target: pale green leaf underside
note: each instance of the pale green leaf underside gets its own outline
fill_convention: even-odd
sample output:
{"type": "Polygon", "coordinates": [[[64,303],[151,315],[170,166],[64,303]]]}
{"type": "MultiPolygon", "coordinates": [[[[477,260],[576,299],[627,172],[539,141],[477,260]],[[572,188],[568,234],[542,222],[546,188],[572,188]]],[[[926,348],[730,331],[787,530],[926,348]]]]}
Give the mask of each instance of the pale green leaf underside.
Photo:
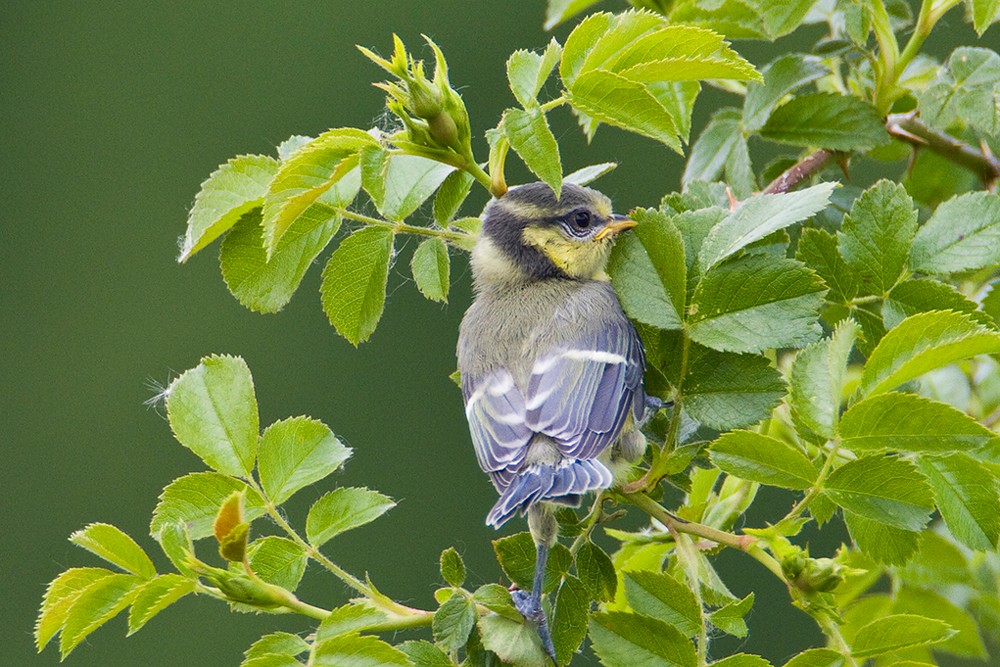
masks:
{"type": "Polygon", "coordinates": [[[418,288],[425,297],[431,300],[447,303],[450,284],[450,261],[447,246],[440,238],[430,238],[421,242],[414,253],[411,262],[411,271],[418,288]]]}
{"type": "Polygon", "coordinates": [[[222,355],[203,358],[200,364],[177,378],[167,390],[166,404],[168,420],[177,440],[196,454],[210,467],[229,476],[247,477],[254,468],[259,430],[258,413],[252,378],[248,367],[242,358],[222,355]]]}
{"type": "Polygon", "coordinates": [[[950,626],[942,621],[921,616],[905,614],[898,614],[877,619],[861,628],[853,641],[852,652],[855,658],[866,658],[917,646],[940,643],[951,637],[954,633],[950,626]]]}
{"type": "Polygon", "coordinates": [[[150,559],[138,544],[129,536],[115,526],[102,523],[93,523],[74,533],[69,538],[71,542],[93,553],[128,572],[144,578],[149,578],[156,575],[155,567],[150,559]]]}
{"type": "Polygon", "coordinates": [[[260,444],[258,471],[262,487],[269,498],[276,504],[281,504],[301,488],[320,480],[338,469],[351,454],[351,449],[343,445],[324,423],[305,417],[294,417],[274,423],[264,431],[260,444]]]}
{"type": "Polygon", "coordinates": [[[339,488],[322,496],[310,509],[306,523],[306,535],[311,544],[319,546],[336,536],[348,530],[370,523],[390,509],[395,506],[395,502],[382,494],[365,488],[339,488]]]}
{"type": "Polygon", "coordinates": [[[383,311],[389,266],[392,255],[394,235],[392,230],[381,227],[369,226],[356,231],[343,241],[331,257],[324,270],[321,291],[324,310],[337,331],[355,346],[368,339],[375,329],[383,311]]]}
{"type": "Polygon", "coordinates": [[[189,215],[179,261],[184,262],[191,256],[208,245],[235,224],[245,212],[260,206],[268,187],[279,168],[279,162],[272,158],[260,155],[246,155],[233,158],[210,175],[202,185],[189,215]]]}

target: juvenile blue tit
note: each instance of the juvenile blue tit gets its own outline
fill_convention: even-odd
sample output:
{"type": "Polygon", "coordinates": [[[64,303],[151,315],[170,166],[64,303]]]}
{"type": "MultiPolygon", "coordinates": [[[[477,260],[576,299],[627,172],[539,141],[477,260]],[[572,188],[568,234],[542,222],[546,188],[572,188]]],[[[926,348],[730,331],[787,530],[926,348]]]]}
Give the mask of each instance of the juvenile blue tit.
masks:
{"type": "Polygon", "coordinates": [[[595,190],[566,183],[558,199],[544,182],[517,186],[487,206],[471,262],[476,296],[461,325],[457,354],[466,413],[478,461],[500,494],[485,523],[497,529],[515,514],[526,514],[538,554],[532,592],[515,591],[514,600],[524,617],[537,623],[543,646],[554,661],[554,651],[540,600],[546,555],[558,536],[553,505],[577,506],[584,494],[613,486],[615,468],[642,455],[646,442],[638,427],[655,401],[647,399],[643,389],[644,351],[636,330],[623,311],[605,271],[614,236],[637,225],[633,220],[612,213],[610,199],[595,190]]]}

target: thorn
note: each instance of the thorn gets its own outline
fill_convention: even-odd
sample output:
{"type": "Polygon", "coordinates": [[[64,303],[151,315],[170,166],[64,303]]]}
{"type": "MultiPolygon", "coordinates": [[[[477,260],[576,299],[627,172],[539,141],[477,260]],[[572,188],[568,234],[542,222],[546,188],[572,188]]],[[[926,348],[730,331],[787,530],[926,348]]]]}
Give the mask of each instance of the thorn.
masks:
{"type": "Polygon", "coordinates": [[[842,172],[844,174],[845,180],[850,181],[851,179],[849,171],[850,157],[845,155],[836,161],[842,172]]]}
{"type": "Polygon", "coordinates": [[[739,202],[736,198],[729,186],[726,186],[726,195],[729,202],[729,206],[730,212],[735,211],[739,204],[739,202]]]}

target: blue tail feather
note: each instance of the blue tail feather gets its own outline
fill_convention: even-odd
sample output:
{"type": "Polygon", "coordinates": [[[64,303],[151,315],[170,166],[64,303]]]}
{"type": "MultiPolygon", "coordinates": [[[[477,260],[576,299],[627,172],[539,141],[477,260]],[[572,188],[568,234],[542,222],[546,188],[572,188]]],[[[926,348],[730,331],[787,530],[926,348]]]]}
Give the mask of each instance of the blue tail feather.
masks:
{"type": "Polygon", "coordinates": [[[606,466],[598,460],[564,460],[556,465],[535,465],[521,471],[504,491],[488,515],[486,523],[497,529],[516,514],[526,512],[528,508],[538,502],[547,501],[576,504],[581,495],[590,491],[607,488],[613,483],[613,476],[606,466]]]}

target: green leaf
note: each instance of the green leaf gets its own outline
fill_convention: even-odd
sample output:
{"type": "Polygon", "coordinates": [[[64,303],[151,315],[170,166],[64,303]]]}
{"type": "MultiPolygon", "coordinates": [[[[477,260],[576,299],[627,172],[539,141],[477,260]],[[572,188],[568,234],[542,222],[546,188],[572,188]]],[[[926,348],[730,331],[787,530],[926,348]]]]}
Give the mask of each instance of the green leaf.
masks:
{"type": "Polygon", "coordinates": [[[748,630],[744,618],[752,609],[755,594],[751,593],[742,599],[725,605],[708,615],[709,620],[713,626],[731,635],[742,638],[747,636],[748,630]]]}
{"type": "Polygon", "coordinates": [[[574,576],[567,576],[559,588],[556,598],[551,633],[559,665],[568,665],[587,635],[588,613],[590,609],[591,598],[584,584],[574,576]]]}
{"type": "Polygon", "coordinates": [[[693,645],[678,629],[659,620],[638,614],[622,612],[600,612],[592,615],[590,623],[590,636],[594,651],[606,667],[695,667],[697,659],[693,645]]]}
{"type": "Polygon", "coordinates": [[[893,328],[909,315],[932,310],[952,310],[969,314],[975,321],[988,326],[994,326],[994,319],[984,312],[977,310],[977,304],[967,298],[953,286],[933,279],[926,278],[906,280],[896,285],[882,302],[882,316],[887,328],[893,328]]]}
{"type": "Polygon", "coordinates": [[[742,355],[716,351],[692,345],[688,364],[689,372],[684,381],[685,409],[692,417],[710,427],[722,430],[750,426],[767,417],[785,395],[785,386],[780,373],[772,367],[766,358],[753,355],[742,355]]]}
{"type": "Polygon", "coordinates": [[[394,234],[392,230],[381,227],[369,226],[356,231],[343,241],[331,257],[324,270],[321,291],[324,310],[336,330],[355,346],[369,338],[374,331],[383,312],[389,266],[393,253],[394,234]]]}
{"type": "Polygon", "coordinates": [[[640,209],[633,212],[633,219],[639,223],[632,233],[620,236],[612,250],[608,266],[611,281],[627,314],[634,319],[661,329],[678,329],[682,327],[686,293],[686,269],[683,240],[679,231],[662,213],[653,209],[640,209]]]}
{"type": "Polygon", "coordinates": [[[605,551],[588,540],[581,545],[575,557],[577,575],[581,581],[587,588],[592,598],[599,601],[610,601],[615,598],[617,587],[617,576],[614,565],[605,551]]]}
{"type": "Polygon", "coordinates": [[[946,404],[915,395],[902,393],[885,393],[855,403],[843,416],[841,426],[842,446],[857,451],[880,450],[894,450],[914,452],[976,451],[997,438],[996,434],[964,413],[946,404]]]}
{"type": "Polygon", "coordinates": [[[924,476],[908,461],[888,456],[870,456],[846,463],[832,472],[824,484],[824,490],[828,497],[842,507],[862,516],[905,530],[918,531],[928,523],[934,504],[934,496],[924,476]]]}
{"type": "Polygon", "coordinates": [[[222,242],[220,264],[223,277],[229,290],[242,305],[256,312],[271,313],[280,311],[291,299],[314,260],[326,247],[340,228],[341,220],[336,208],[323,201],[332,192],[353,183],[355,192],[360,183],[356,169],[299,215],[282,236],[269,259],[264,246],[261,210],[254,209],[243,216],[222,242]]]}
{"type": "Polygon", "coordinates": [[[140,629],[154,616],[172,604],[195,590],[195,580],[178,574],[164,574],[147,581],[138,591],[130,609],[128,623],[128,634],[132,635],[140,629]]]}
{"type": "Polygon", "coordinates": [[[113,571],[102,568],[87,567],[89,568],[72,568],[63,572],[50,582],[44,595],[39,615],[34,628],[35,644],[38,651],[42,651],[55,634],[62,628],[71,609],[81,594],[91,586],[107,577],[116,576],[113,571]]]}
{"type": "Polygon", "coordinates": [[[511,90],[521,106],[527,109],[538,106],[536,98],[541,89],[560,59],[562,49],[558,42],[553,38],[547,46],[544,52],[540,54],[524,50],[516,50],[507,61],[507,75],[511,90]]]}
{"type": "Polygon", "coordinates": [[[310,646],[301,636],[287,632],[274,632],[263,636],[253,644],[243,653],[247,659],[272,654],[284,655],[293,657],[301,654],[309,650],[310,646]]]}
{"type": "Polygon", "coordinates": [[[446,654],[430,642],[423,640],[410,640],[396,646],[406,654],[415,667],[454,667],[454,664],[446,654]]]}
{"type": "Polygon", "coordinates": [[[472,601],[464,593],[456,593],[443,604],[434,615],[432,630],[435,642],[447,651],[456,651],[465,645],[476,622],[477,615],[472,601]]]}
{"type": "Polygon", "coordinates": [[[768,64],[762,71],[763,83],[753,82],[748,85],[742,115],[744,129],[749,132],[757,131],[762,128],[777,104],[787,95],[827,74],[828,70],[819,58],[804,54],[789,54],[780,57],[768,64]]]}
{"type": "Polygon", "coordinates": [[[698,264],[705,273],[726,258],[747,246],[777,231],[811,216],[825,208],[836,183],[821,184],[792,193],[757,195],[744,202],[715,226],[704,240],[699,253],[698,264]]]}
{"type": "Polygon", "coordinates": [[[795,146],[847,151],[866,150],[888,143],[890,139],[883,120],[873,106],[858,97],[829,93],[812,93],[799,96],[774,110],[760,131],[762,137],[769,140],[795,146]]]}
{"type": "Polygon", "coordinates": [[[723,175],[737,197],[748,197],[756,188],[756,184],[739,111],[731,108],[725,108],[715,113],[691,149],[682,179],[682,184],[686,185],[693,181],[716,181],[723,175]]]}
{"type": "Polygon", "coordinates": [[[270,256],[275,251],[282,236],[299,216],[327,191],[359,164],[357,153],[367,146],[378,146],[377,141],[366,132],[353,128],[339,128],[327,131],[302,146],[283,162],[269,187],[263,203],[263,237],[270,256]]]}
{"type": "Polygon", "coordinates": [[[689,588],[667,573],[644,570],[623,571],[626,597],[631,608],[638,613],[657,619],[677,628],[685,637],[693,637],[701,631],[702,625],[701,608],[694,595],[689,588]]]}
{"type": "Polygon", "coordinates": [[[464,584],[466,576],[466,568],[461,556],[454,547],[450,547],[443,551],[440,557],[440,570],[443,578],[450,586],[460,587],[464,584]]]}
{"type": "Polygon", "coordinates": [[[850,270],[838,250],[836,237],[823,229],[808,227],[802,230],[796,251],[796,257],[819,275],[830,289],[826,299],[841,303],[847,303],[857,296],[858,289],[857,278],[850,270]]]}
{"type": "Polygon", "coordinates": [[[944,456],[922,456],[918,463],[919,468],[926,476],[936,498],[938,507],[949,531],[957,540],[971,549],[983,551],[995,551],[1000,540],[1000,490],[995,477],[981,465],[965,454],[957,453],[944,456]]]}
{"type": "Polygon", "coordinates": [[[711,447],[711,461],[725,472],[744,479],[795,490],[805,490],[814,485],[818,477],[818,470],[804,454],[785,443],[765,435],[749,431],[730,431],[714,442],[711,447]]]}
{"type": "MultiPolygon", "coordinates": [[[[523,590],[531,590],[536,558],[536,548],[529,532],[522,532],[517,534],[502,538],[493,541],[493,546],[499,563],[509,578],[523,590]]],[[[548,593],[556,588],[572,564],[572,557],[568,549],[560,544],[556,544],[551,549],[546,562],[546,570],[543,582],[543,593],[548,593]]]]}
{"type": "Polygon", "coordinates": [[[322,621],[317,629],[316,642],[322,642],[331,638],[369,628],[387,621],[389,617],[369,600],[363,600],[346,604],[333,610],[329,616],[322,621]]]}
{"type": "Polygon", "coordinates": [[[265,654],[244,660],[239,667],[299,667],[303,664],[291,656],[282,654],[265,654]]]}
{"type": "Polygon", "coordinates": [[[433,203],[433,212],[434,220],[442,227],[447,227],[457,214],[462,204],[466,199],[474,182],[474,178],[469,172],[462,170],[456,170],[447,176],[436,193],[433,203]]]}
{"type": "Polygon", "coordinates": [[[943,596],[931,591],[905,585],[896,592],[892,610],[897,613],[921,615],[940,620],[951,626],[956,632],[955,636],[938,645],[935,650],[946,651],[955,655],[985,659],[987,654],[975,622],[970,614],[955,605],[943,596]]]}
{"type": "MultiPolygon", "coordinates": [[[[647,90],[668,110],[676,125],[681,138],[685,143],[689,142],[692,125],[692,117],[696,100],[701,90],[701,84],[696,81],[665,81],[646,84],[647,90]]],[[[740,165],[749,167],[749,156],[746,156],[746,165],[740,165]]],[[[740,176],[745,176],[741,172],[740,176]]]]}
{"type": "Polygon", "coordinates": [[[992,49],[970,47],[955,48],[948,60],[947,71],[942,71],[936,82],[926,88],[919,98],[921,118],[933,128],[946,130],[952,125],[960,122],[977,131],[996,136],[1000,133],[1000,110],[997,105],[1000,93],[1000,56],[992,49]]]}
{"type": "Polygon", "coordinates": [[[548,0],[544,28],[550,30],[564,21],[596,4],[600,0],[548,0]]]}
{"type": "Polygon", "coordinates": [[[306,529],[307,538],[310,543],[318,547],[337,535],[375,520],[395,505],[394,501],[381,493],[365,488],[344,487],[325,494],[312,505],[307,516],[306,529]]]}
{"type": "Polygon", "coordinates": [[[1000,352],[1000,333],[989,330],[976,323],[967,315],[950,311],[931,311],[910,316],[885,335],[869,357],[864,369],[859,386],[859,396],[866,396],[886,392],[929,371],[961,359],[981,354],[992,354],[1000,352]]]}
{"type": "Polygon", "coordinates": [[[485,584],[476,590],[473,597],[474,601],[492,611],[512,620],[520,622],[524,619],[518,610],[514,607],[510,593],[508,589],[498,584],[485,584]]]}
{"type": "Polygon", "coordinates": [[[829,440],[836,436],[849,357],[857,336],[858,327],[851,319],[844,319],[830,337],[807,347],[797,354],[791,368],[791,383],[788,403],[798,431],[807,430],[829,440]]]}
{"type": "Polygon", "coordinates": [[[258,472],[263,490],[274,504],[282,504],[299,490],[324,478],[336,470],[351,456],[352,450],[342,444],[326,425],[319,421],[302,416],[277,421],[265,430],[261,439],[258,464],[258,472]]]}
{"type": "Polygon", "coordinates": [[[87,636],[126,608],[133,600],[144,580],[132,574],[111,574],[94,582],[78,595],[66,614],[65,621],[60,632],[60,654],[63,659],[87,636]]]}
{"type": "Polygon", "coordinates": [[[874,620],[860,629],[852,645],[852,653],[855,658],[867,658],[917,646],[931,645],[945,641],[954,635],[955,631],[946,623],[939,620],[916,615],[904,614],[896,614],[874,620]]]}
{"type": "Polygon", "coordinates": [[[376,637],[352,634],[336,636],[316,644],[312,664],[316,667],[382,667],[389,666],[410,667],[412,664],[406,654],[376,637]]]}
{"type": "Polygon", "coordinates": [[[917,232],[910,254],[910,266],[913,270],[937,274],[947,274],[1000,266],[1000,196],[985,192],[974,192],[957,196],[941,204],[927,222],[917,232]]]}
{"type": "Polygon", "coordinates": [[[1000,20],[1000,0],[972,0],[970,4],[974,27],[977,33],[977,35],[981,37],[991,24],[1000,20]]]}
{"type": "Polygon", "coordinates": [[[171,383],[167,390],[166,404],[168,420],[177,440],[196,454],[209,466],[219,472],[236,477],[248,477],[253,469],[258,445],[259,421],[252,377],[243,358],[221,355],[202,358],[200,365],[186,372],[171,383]]]}
{"type": "Polygon", "coordinates": [[[703,26],[716,30],[734,39],[763,39],[772,40],[789,33],[799,26],[808,11],[815,3],[811,0],[789,0],[779,3],[775,3],[769,0],[723,0],[707,3],[696,0],[677,0],[672,4],[671,21],[703,26]]]}
{"type": "Polygon", "coordinates": [[[133,539],[115,526],[102,523],[91,523],[83,529],[75,532],[69,537],[70,541],[128,572],[144,578],[156,577],[156,569],[149,557],[133,539]]]}
{"type": "Polygon", "coordinates": [[[289,539],[276,536],[266,536],[251,543],[247,553],[252,570],[264,581],[277,585],[290,591],[294,591],[300,583],[308,561],[308,556],[301,546],[289,539]]]}
{"type": "Polygon", "coordinates": [[[795,260],[758,255],[749,255],[725,263],[708,272],[699,283],[692,297],[689,333],[693,341],[720,351],[758,353],[768,349],[784,347],[801,347],[819,338],[822,330],[817,320],[826,290],[820,278],[803,264],[795,260]]]}
{"type": "Polygon", "coordinates": [[[841,654],[830,649],[821,648],[817,649],[810,649],[799,654],[788,661],[783,667],[844,667],[846,664],[846,658],[841,654]]]}
{"type": "Polygon", "coordinates": [[[856,199],[850,212],[843,219],[842,230],[838,234],[839,250],[849,269],[856,277],[862,295],[882,295],[890,290],[899,280],[906,264],[909,248],[917,228],[917,215],[910,197],[902,186],[887,180],[881,180],[856,199]]]}
{"type": "Polygon", "coordinates": [[[591,118],[659,141],[677,152],[681,153],[677,124],[668,110],[643,84],[634,82],[618,74],[601,70],[587,71],[577,79],[569,92],[568,98],[571,105],[591,118]]]}
{"type": "Polygon", "coordinates": [[[512,664],[518,667],[545,667],[551,663],[543,651],[534,625],[527,625],[522,621],[516,621],[497,615],[486,615],[479,618],[478,624],[483,646],[497,655],[503,662],[512,664]]]}
{"type": "Polygon", "coordinates": [[[759,656],[751,654],[739,653],[715,662],[711,663],[711,667],[772,667],[770,662],[759,656]]]}
{"type": "Polygon", "coordinates": [[[586,185],[614,170],[618,165],[613,162],[607,162],[588,166],[577,170],[567,175],[563,179],[564,182],[580,185],[586,185]]]}
{"type": "Polygon", "coordinates": [[[446,303],[450,284],[450,261],[447,247],[444,241],[438,238],[428,238],[420,243],[413,255],[411,262],[411,271],[418,288],[425,297],[431,300],[446,303]]]}
{"type": "Polygon", "coordinates": [[[279,163],[272,158],[260,155],[244,155],[233,158],[213,172],[202,184],[189,215],[179,261],[183,262],[208,245],[230,228],[247,212],[261,205],[265,194],[272,179],[278,171],[279,163]]]}
{"type": "Polygon", "coordinates": [[[223,503],[235,493],[242,493],[244,500],[244,518],[249,522],[263,514],[265,503],[259,494],[240,480],[211,472],[201,472],[186,475],[173,481],[164,489],[154,510],[150,527],[150,534],[159,540],[161,532],[170,526],[183,525],[191,539],[196,540],[212,535],[215,517],[223,503]]]}
{"type": "Polygon", "coordinates": [[[502,125],[511,147],[521,158],[530,171],[551,187],[557,198],[561,192],[562,182],[562,170],[558,144],[549,126],[545,113],[538,109],[526,111],[519,109],[507,109],[504,113],[502,125]]]}
{"type": "Polygon", "coordinates": [[[361,155],[362,183],[379,212],[389,220],[400,221],[411,215],[424,203],[456,168],[431,159],[409,154],[392,154],[383,149],[370,148],[361,155]]]}
{"type": "Polygon", "coordinates": [[[844,518],[851,537],[860,550],[867,556],[879,563],[890,565],[903,565],[915,555],[919,547],[921,534],[913,531],[905,530],[888,525],[878,520],[870,518],[844,510],[844,518]]]}

